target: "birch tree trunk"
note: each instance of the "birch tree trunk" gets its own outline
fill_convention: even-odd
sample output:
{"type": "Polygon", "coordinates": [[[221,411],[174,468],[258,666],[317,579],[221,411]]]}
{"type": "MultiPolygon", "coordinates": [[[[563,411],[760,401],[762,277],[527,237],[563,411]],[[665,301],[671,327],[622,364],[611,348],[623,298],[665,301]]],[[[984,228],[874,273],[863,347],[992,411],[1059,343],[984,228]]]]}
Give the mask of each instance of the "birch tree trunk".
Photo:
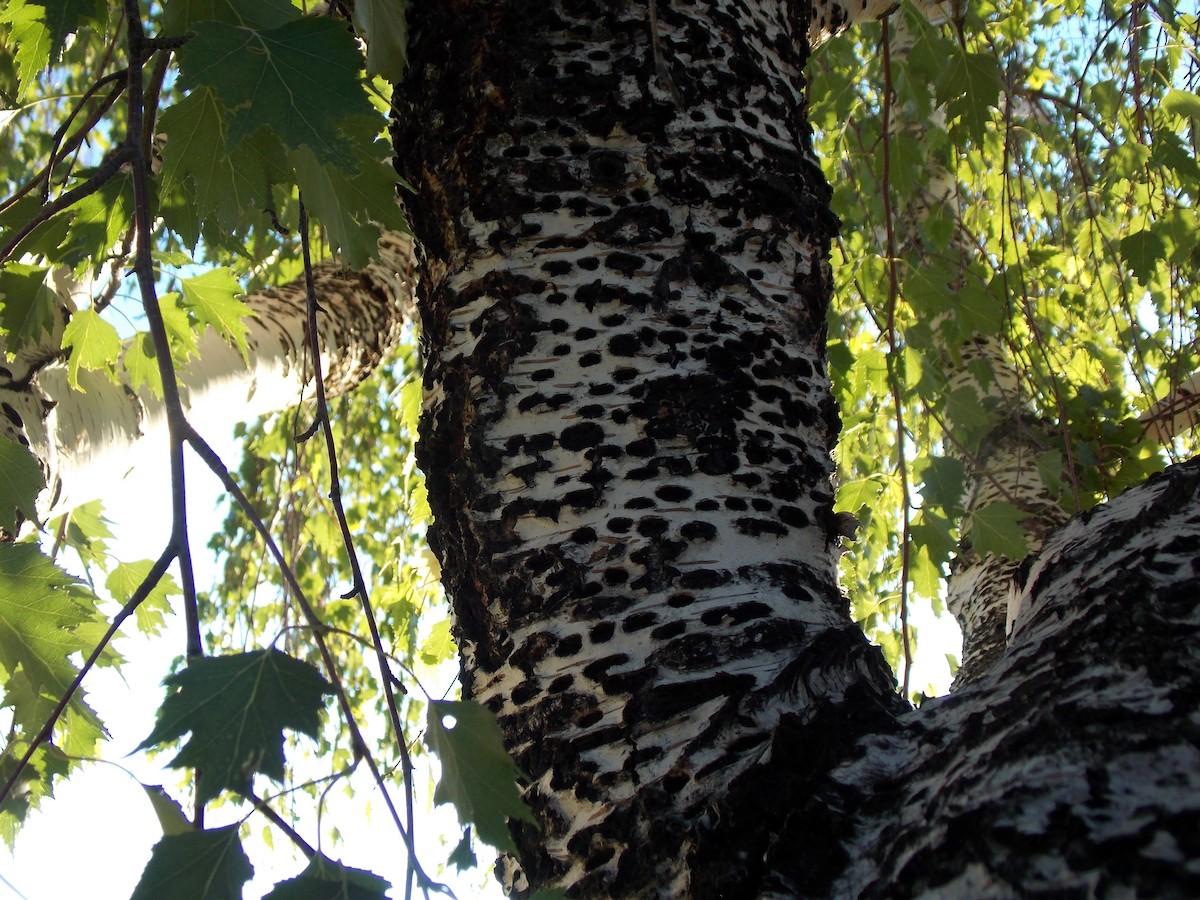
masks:
{"type": "Polygon", "coordinates": [[[830,240],[835,228],[823,177],[811,154],[802,90],[807,24],[801,8],[785,4],[659,6],[656,24],[645,5],[508,2],[413,10],[412,74],[397,115],[395,142],[406,180],[420,187],[409,211],[426,254],[419,305],[427,351],[427,411],[419,445],[436,521],[430,533],[456,613],[465,693],[494,709],[518,763],[532,779],[529,797],[542,826],[519,833],[523,861],[505,876],[515,888],[561,885],[592,896],[677,895],[754,883],[766,839],[787,809],[763,805],[774,789],[766,782],[735,799],[725,795],[728,784],[770,756],[784,714],[801,723],[825,707],[862,717],[899,708],[887,666],[854,625],[836,583],[830,449],[839,428],[823,359],[830,240]]]}
{"type": "MultiPolygon", "coordinates": [[[[52,274],[49,280],[61,299],[51,326],[35,344],[24,346],[0,367],[0,436],[29,445],[42,463],[48,486],[39,499],[39,515],[44,519],[113,490],[113,482],[146,456],[161,453],[167,437],[163,402],[146,390],[137,393],[127,384],[114,384],[100,372],[79,371],[83,393],[70,388],[61,347],[63,329],[71,313],[88,298],[87,288],[67,276],[52,274]]],[[[300,402],[312,373],[306,343],[306,306],[303,279],[280,288],[265,290],[245,299],[254,314],[248,325],[246,358],[210,329],[200,338],[195,358],[178,373],[189,414],[196,419],[246,421],[300,402]]],[[[370,373],[399,338],[404,321],[412,315],[412,242],[408,236],[391,233],[380,242],[380,259],[356,274],[330,261],[315,269],[316,291],[325,313],[319,318],[327,389],[331,397],[350,389],[370,373]]]]}
{"type": "Polygon", "coordinates": [[[581,897],[905,896],[1188,895],[1199,889],[1195,841],[1200,821],[1200,754],[1182,722],[1197,720],[1198,466],[1179,467],[1055,536],[1022,572],[1017,639],[1007,655],[954,697],[908,713],[877,650],[863,640],[836,585],[829,454],[838,426],[824,369],[830,219],[827,189],[812,158],[801,89],[811,9],[805,4],[707,0],[670,4],[513,1],[422,6],[412,10],[411,72],[393,131],[402,174],[419,189],[409,209],[424,251],[419,302],[426,352],[426,408],[419,451],[436,519],[430,534],[455,613],[465,693],[495,710],[508,745],[525,773],[539,828],[516,826],[519,858],[502,860],[504,882],[519,896],[555,886],[581,897]]]}

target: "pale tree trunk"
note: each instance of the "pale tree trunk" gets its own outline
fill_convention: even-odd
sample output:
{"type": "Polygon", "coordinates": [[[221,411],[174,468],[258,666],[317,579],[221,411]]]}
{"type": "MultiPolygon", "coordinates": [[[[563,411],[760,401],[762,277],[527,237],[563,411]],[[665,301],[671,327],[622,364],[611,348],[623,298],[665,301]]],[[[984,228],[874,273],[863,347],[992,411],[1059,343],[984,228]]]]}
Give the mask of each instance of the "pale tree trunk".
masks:
{"type": "Polygon", "coordinates": [[[556,886],[575,896],[1025,896],[1034,891],[1181,896],[1197,892],[1200,756],[1183,722],[1197,719],[1198,466],[1179,467],[1059,533],[1022,572],[1024,613],[1011,651],[957,695],[909,713],[877,650],[865,644],[835,583],[829,452],[838,427],[824,367],[824,320],[828,294],[829,195],[811,155],[801,88],[809,7],[796,3],[586,3],[508,1],[414,7],[412,67],[393,133],[403,175],[418,188],[409,210],[425,251],[420,290],[428,391],[419,452],[437,522],[430,531],[455,613],[465,693],[495,710],[541,828],[516,827],[519,858],[502,860],[505,882],[518,894],[556,886]]]}
{"type": "MultiPolygon", "coordinates": [[[[966,447],[956,439],[957,424],[951,411],[947,413],[945,451],[962,462],[965,474],[964,520],[995,503],[1010,503],[1022,512],[1029,553],[1036,552],[1045,536],[1068,517],[1041,476],[1037,460],[1051,445],[1047,428],[1034,412],[1025,379],[1021,376],[1010,346],[998,335],[975,335],[940,354],[948,394],[972,397],[971,405],[988,409],[994,422],[977,446],[966,447]]],[[[1005,649],[1010,586],[1020,561],[977,552],[969,530],[965,529],[946,584],[946,604],[963,631],[962,661],[955,678],[955,689],[980,676],[1005,649]]],[[[938,159],[931,159],[926,168],[928,179],[899,201],[890,230],[895,247],[884,249],[884,257],[897,256],[905,265],[917,267],[948,256],[959,270],[958,281],[943,286],[950,297],[962,288],[970,262],[977,256],[977,244],[961,217],[961,195],[958,181],[938,159]],[[922,226],[935,210],[955,223],[948,247],[930,250],[922,226]]],[[[898,105],[891,108],[888,139],[903,136],[918,144],[925,130],[921,113],[898,105]]],[[[890,17],[890,59],[901,62],[916,41],[905,13],[890,17]]],[[[938,108],[927,114],[935,125],[945,128],[945,110],[938,108]]]]}
{"type": "Polygon", "coordinates": [[[405,177],[419,189],[410,213],[427,257],[419,291],[429,398],[418,451],[437,522],[430,532],[454,606],[466,694],[494,709],[517,761],[533,781],[528,795],[542,826],[519,831],[523,868],[506,873],[513,887],[562,885],[595,897],[733,889],[761,874],[763,844],[787,810],[757,808],[772,799],[766,782],[746,808],[718,810],[727,786],[768,758],[785,714],[799,723],[825,708],[867,718],[900,708],[885,661],[854,625],[836,584],[830,450],[839,426],[823,359],[832,230],[827,187],[811,154],[800,75],[806,56],[802,10],[781,5],[659,4],[656,30],[644,5],[510,2],[413,9],[412,78],[405,84],[395,140],[405,177]]]}
{"type": "MultiPolygon", "coordinates": [[[[43,519],[114,490],[114,481],[149,455],[165,453],[166,425],[162,403],[145,388],[138,393],[98,372],[80,371],[81,392],[69,387],[64,353],[60,351],[62,332],[71,311],[89,302],[88,288],[57,272],[48,278],[61,300],[52,325],[35,344],[21,348],[12,359],[2,359],[4,344],[0,341],[0,436],[28,444],[42,462],[48,486],[39,499],[39,514],[43,519]]],[[[210,329],[199,340],[197,356],[178,373],[188,413],[196,421],[241,421],[286,408],[311,395],[308,385],[311,374],[306,343],[306,302],[303,278],[279,289],[264,290],[244,299],[255,315],[247,324],[247,358],[210,329]]],[[[368,375],[398,340],[403,323],[412,313],[412,242],[408,236],[387,233],[381,241],[379,259],[357,274],[330,262],[315,269],[316,293],[325,313],[319,317],[327,390],[332,397],[349,389],[368,375]]]]}

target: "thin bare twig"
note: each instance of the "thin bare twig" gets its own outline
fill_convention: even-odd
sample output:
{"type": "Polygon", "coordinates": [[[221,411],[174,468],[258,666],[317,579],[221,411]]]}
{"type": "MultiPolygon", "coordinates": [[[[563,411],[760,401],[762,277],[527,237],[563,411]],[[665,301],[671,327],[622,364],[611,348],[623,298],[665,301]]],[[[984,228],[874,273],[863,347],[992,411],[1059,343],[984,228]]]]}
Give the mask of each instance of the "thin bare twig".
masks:
{"type": "MultiPolygon", "coordinates": [[[[311,351],[316,399],[316,419],[306,435],[311,436],[319,426],[323,432],[330,469],[330,495],[351,568],[353,580],[353,594],[358,596],[367,621],[379,668],[389,714],[401,756],[408,832],[411,840],[415,829],[413,767],[404,736],[390,668],[350,530],[342,501],[336,445],[332,430],[320,359],[320,347],[317,317],[319,308],[316,296],[310,247],[307,210],[301,195],[299,206],[299,226],[305,275],[307,307],[307,331],[311,351]]],[[[410,866],[406,880],[405,899],[411,900],[414,868],[410,866]]]]}
{"type": "Polygon", "coordinates": [[[897,336],[895,316],[899,295],[899,282],[890,180],[890,152],[891,144],[890,121],[893,99],[890,50],[891,36],[890,14],[882,19],[882,64],[884,84],[881,129],[883,138],[882,177],[881,187],[887,243],[888,294],[886,331],[889,347],[887,365],[895,419],[897,465],[902,491],[901,571],[900,580],[900,625],[904,662],[902,693],[906,700],[909,695],[912,661],[912,652],[908,621],[908,589],[910,566],[910,538],[911,500],[906,457],[906,435],[903,405],[900,388],[904,368],[897,336]]]}

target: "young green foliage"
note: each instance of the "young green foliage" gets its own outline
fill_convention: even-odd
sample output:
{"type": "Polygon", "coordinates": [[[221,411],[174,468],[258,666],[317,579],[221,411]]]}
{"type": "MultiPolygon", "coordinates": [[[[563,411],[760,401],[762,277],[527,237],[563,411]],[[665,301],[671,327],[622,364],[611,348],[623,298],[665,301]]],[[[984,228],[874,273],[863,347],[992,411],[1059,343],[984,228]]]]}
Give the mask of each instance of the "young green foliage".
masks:
{"type": "Polygon", "coordinates": [[[24,95],[32,85],[37,76],[49,65],[58,61],[66,39],[86,22],[98,24],[104,21],[107,10],[103,0],[9,0],[0,12],[0,22],[10,26],[7,43],[15,52],[15,58],[21,74],[18,96],[24,95]]]}
{"type": "MultiPolygon", "coordinates": [[[[64,572],[35,545],[24,543],[0,543],[0,670],[4,677],[4,704],[12,708],[14,733],[30,739],[42,727],[53,704],[66,693],[79,671],[69,657],[77,653],[88,655],[95,645],[89,630],[98,620],[95,596],[77,579],[64,572]]],[[[101,735],[100,723],[77,691],[70,706],[75,716],[67,722],[72,730],[72,743],[90,749],[101,735]]]]}
{"type": "Polygon", "coordinates": [[[328,683],[314,667],[273,649],[224,656],[193,659],[183,671],[165,678],[169,690],[151,734],[137,747],[141,750],[191,735],[169,765],[198,769],[197,802],[206,803],[226,788],[244,795],[250,791],[253,775],[260,772],[278,781],[284,780],[284,729],[294,730],[315,738],[318,734],[324,696],[331,691],[328,683]]]}
{"type": "Polygon", "coordinates": [[[239,349],[244,358],[247,353],[245,318],[251,314],[250,308],[237,297],[243,293],[237,280],[229,269],[217,268],[192,278],[183,279],[181,283],[184,306],[192,312],[201,331],[207,326],[212,326],[216,332],[239,349]]]}
{"type": "Polygon", "coordinates": [[[82,390],[79,380],[79,370],[83,368],[111,373],[113,365],[120,355],[121,343],[116,329],[99,315],[94,309],[88,308],[73,314],[63,334],[63,348],[71,350],[68,360],[68,381],[74,390],[82,390]]]}

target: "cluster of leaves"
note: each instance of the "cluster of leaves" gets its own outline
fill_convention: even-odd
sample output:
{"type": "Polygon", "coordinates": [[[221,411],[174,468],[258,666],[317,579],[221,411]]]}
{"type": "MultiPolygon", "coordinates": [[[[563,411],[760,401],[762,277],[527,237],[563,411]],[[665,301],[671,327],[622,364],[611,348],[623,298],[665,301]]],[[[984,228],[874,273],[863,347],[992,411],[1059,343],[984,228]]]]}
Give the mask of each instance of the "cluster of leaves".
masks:
{"type": "MultiPolygon", "coordinates": [[[[11,0],[0,15],[0,320],[0,351],[33,379],[45,366],[64,364],[69,386],[102,404],[104,385],[165,398],[170,409],[175,372],[196,353],[198,336],[210,327],[247,355],[244,291],[294,278],[304,267],[295,232],[311,213],[330,252],[352,267],[369,263],[383,230],[404,230],[385,131],[390,87],[404,70],[404,3],[364,0],[353,4],[353,27],[336,15],[310,15],[289,0],[167,0],[142,11],[134,0],[11,0]],[[113,314],[139,320],[142,313],[123,295],[126,266],[152,269],[157,286],[139,282],[150,330],[122,339],[113,314]],[[137,220],[152,223],[151,258],[138,247],[137,220]]],[[[411,454],[420,390],[411,346],[341,409],[304,412],[336,427],[333,440],[345,447],[341,473],[355,487],[330,508],[331,459],[296,444],[294,416],[249,430],[242,490],[278,513],[270,529],[283,537],[286,571],[265,565],[253,524],[239,513],[211,544],[225,560],[225,577],[210,595],[194,595],[187,549],[173,535],[161,560],[121,564],[107,555],[105,522],[93,504],[47,524],[37,522],[45,474],[31,448],[0,438],[0,677],[10,718],[0,761],[0,829],[10,842],[28,811],[79,761],[96,755],[104,728],[78,687],[89,667],[121,662],[108,643],[129,615],[145,633],[156,633],[172,593],[207,626],[211,656],[191,654],[167,680],[168,694],[143,750],[185,741],[169,764],[194,772],[196,822],[159,843],[134,896],[236,897],[251,871],[235,828],[203,829],[204,806],[223,797],[247,798],[295,838],[312,860],[301,876],[278,884],[270,897],[382,896],[389,885],[369,873],[347,869],[315,852],[252,792],[256,775],[291,784],[296,735],[314,737],[323,763],[335,773],[351,769],[365,756],[377,773],[408,767],[407,738],[400,722],[366,746],[357,719],[385,722],[383,697],[419,669],[444,663],[455,652],[419,526],[429,512],[411,454]],[[338,516],[343,513],[371,567],[370,588],[356,585],[338,516]],[[68,574],[56,557],[64,546],[75,551],[87,581],[68,574]],[[100,576],[120,612],[106,616],[96,582],[100,576]],[[362,625],[371,595],[382,622],[377,632],[362,625]],[[342,717],[321,723],[329,693],[337,695],[342,717]],[[185,584],[179,589],[164,569],[179,558],[185,584]],[[404,412],[401,423],[384,413],[396,399],[404,412]]],[[[508,816],[528,817],[490,714],[474,705],[430,699],[427,741],[444,766],[437,796],[494,845],[512,847],[503,824],[508,816]]],[[[402,723],[416,729],[421,710],[412,702],[402,723]]]]}
{"type": "Polygon", "coordinates": [[[973,462],[1014,420],[1010,405],[981,401],[988,384],[1006,376],[985,359],[969,361],[971,380],[953,380],[965,367],[961,348],[980,337],[1002,348],[1025,421],[1045,424],[1030,430],[1030,463],[1068,514],[1109,497],[1196,447],[1185,437],[1164,448],[1149,441],[1136,416],[1199,368],[1196,218],[1198,117],[1196,19],[1169,4],[1028,2],[963,5],[964,20],[937,29],[910,10],[893,17],[887,29],[872,25],[854,42],[830,42],[814,62],[811,73],[812,117],[842,227],[830,353],[845,424],[840,446],[841,508],[858,513],[864,524],[862,539],[845,557],[845,576],[867,602],[857,613],[896,663],[902,584],[939,606],[948,564],[964,534],[979,553],[1019,560],[1028,549],[1023,513],[1006,501],[968,510],[963,491],[973,462]],[[914,216],[911,197],[936,197],[914,216]],[[902,28],[912,41],[895,41],[902,28]],[[879,459],[895,462],[881,473],[879,459]]]}

